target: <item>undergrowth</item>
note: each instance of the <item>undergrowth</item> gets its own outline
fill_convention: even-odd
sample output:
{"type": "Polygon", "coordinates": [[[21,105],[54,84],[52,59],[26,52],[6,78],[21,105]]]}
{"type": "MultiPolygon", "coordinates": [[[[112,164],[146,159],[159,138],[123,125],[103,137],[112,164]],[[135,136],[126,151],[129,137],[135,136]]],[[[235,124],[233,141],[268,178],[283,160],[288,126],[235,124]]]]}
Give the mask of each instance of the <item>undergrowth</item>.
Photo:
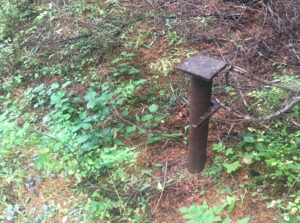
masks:
{"type": "MultiPolygon", "coordinates": [[[[175,64],[180,62],[182,55],[177,46],[183,43],[183,39],[176,30],[171,20],[164,17],[164,29],[158,34],[153,31],[138,32],[138,36],[134,36],[134,29],[146,16],[142,12],[129,10],[124,3],[114,0],[101,1],[91,0],[88,4],[83,1],[43,1],[11,0],[0,3],[0,78],[2,83],[0,87],[0,164],[1,220],[21,222],[66,221],[73,216],[72,220],[80,222],[150,222],[151,217],[147,205],[154,195],[163,193],[166,185],[162,185],[159,177],[154,177],[151,170],[144,170],[136,166],[136,159],[146,146],[166,140],[166,144],[173,139],[180,139],[184,134],[172,130],[166,131],[160,128],[168,114],[168,105],[174,106],[179,101],[171,84],[172,96],[167,97],[166,87],[157,85],[156,79],[168,77],[175,64]],[[40,180],[32,175],[40,175],[43,180],[62,177],[77,197],[70,199],[72,206],[66,211],[52,199],[42,214],[39,207],[30,208],[32,196],[23,197],[31,192],[37,191],[40,180]],[[135,63],[139,47],[150,49],[159,35],[172,49],[172,55],[165,55],[148,65],[154,77],[150,80],[143,70],[143,65],[135,63]]],[[[300,132],[285,120],[278,118],[259,126],[249,127],[247,132],[239,134],[234,145],[228,146],[221,142],[213,146],[213,150],[217,153],[212,164],[208,165],[203,177],[210,177],[220,184],[219,179],[226,174],[233,176],[243,168],[252,173],[253,178],[247,182],[245,190],[260,191],[270,208],[276,205],[280,210],[284,221],[300,219],[299,156],[300,132]]],[[[184,218],[192,222],[231,222],[230,217],[224,217],[224,212],[231,214],[238,199],[236,195],[230,193],[219,206],[209,206],[206,201],[198,205],[194,204],[180,209],[184,218]]],[[[289,93],[275,86],[267,86],[248,93],[251,104],[248,109],[251,114],[267,115],[274,111],[289,93]]],[[[299,84],[297,75],[274,75],[277,82],[297,87],[299,84]]],[[[235,102],[237,94],[228,86],[226,90],[228,103],[235,102]]],[[[299,105],[293,108],[288,115],[299,122],[299,105]]],[[[198,21],[200,27],[206,27],[210,21],[203,19],[198,21]]],[[[243,223],[249,222],[250,217],[242,218],[236,222],[243,223]]],[[[191,56],[191,51],[186,50],[184,56],[191,56]]],[[[171,184],[174,179],[169,179],[166,184],[171,184]]]]}

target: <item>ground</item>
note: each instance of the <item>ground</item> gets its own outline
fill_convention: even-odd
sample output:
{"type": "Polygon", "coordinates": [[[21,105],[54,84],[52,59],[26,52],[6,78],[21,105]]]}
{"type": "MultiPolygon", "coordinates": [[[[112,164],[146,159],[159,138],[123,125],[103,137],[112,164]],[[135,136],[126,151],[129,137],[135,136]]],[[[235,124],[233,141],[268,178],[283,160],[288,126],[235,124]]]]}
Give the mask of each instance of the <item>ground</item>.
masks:
{"type": "MultiPolygon", "coordinates": [[[[103,189],[115,194],[120,199],[131,197],[134,204],[140,198],[147,197],[145,212],[151,222],[186,222],[180,209],[194,205],[202,205],[206,200],[209,207],[224,207],[218,215],[223,220],[228,217],[233,223],[249,216],[249,223],[264,222],[279,222],[282,217],[282,210],[276,205],[271,206],[270,202],[281,198],[283,193],[287,192],[286,188],[269,196],[273,188],[283,183],[266,180],[252,188],[250,182],[254,182],[258,176],[262,178],[267,174],[266,165],[261,162],[249,164],[240,157],[239,161],[243,164],[235,171],[229,173],[216,164],[218,157],[224,163],[228,161],[226,156],[214,148],[219,142],[237,151],[244,149],[236,146],[240,139],[239,133],[249,132],[249,129],[260,129],[260,121],[251,122],[240,120],[224,106],[210,119],[207,150],[207,163],[202,173],[190,174],[187,169],[188,132],[189,118],[190,78],[175,69],[183,60],[196,53],[204,54],[213,58],[226,61],[230,66],[240,67],[262,79],[272,80],[274,72],[279,72],[278,64],[286,65],[286,72],[296,73],[299,65],[291,51],[274,41],[276,34],[272,20],[268,18],[267,8],[263,1],[247,1],[250,5],[240,4],[235,1],[206,0],[202,1],[120,1],[128,9],[127,16],[141,17],[136,24],[126,28],[131,30],[122,41],[133,44],[132,48],[112,42],[109,53],[103,52],[101,46],[88,52],[75,52],[54,56],[56,49],[70,50],[58,44],[52,47],[43,46],[42,52],[54,51],[50,59],[58,62],[65,61],[71,66],[72,53],[80,58],[81,53],[97,60],[82,65],[81,75],[67,76],[60,75],[44,76],[33,81],[28,77],[23,79],[27,87],[37,88],[42,82],[48,89],[55,84],[71,80],[72,84],[66,88],[73,98],[81,97],[76,106],[82,111],[86,104],[84,98],[92,83],[115,75],[115,67],[128,66],[125,62],[139,69],[137,76],[147,80],[128,101],[130,116],[123,119],[117,110],[109,110],[114,114],[113,119],[102,121],[109,124],[115,119],[130,125],[136,122],[135,117],[145,115],[151,104],[159,105],[153,114],[165,116],[157,126],[147,131],[163,136],[165,134],[178,134],[174,136],[166,136],[153,143],[144,143],[148,140],[147,132],[140,135],[122,136],[122,140],[127,147],[135,147],[139,153],[133,166],[117,166],[133,178],[138,174],[136,187],[130,185],[119,190],[113,180],[114,174],[109,172],[95,181],[88,179],[85,185],[83,178],[75,176],[79,171],[67,174],[50,172],[36,167],[35,156],[39,153],[39,149],[30,144],[16,152],[22,154],[18,176],[19,181],[13,185],[9,177],[2,178],[5,182],[1,188],[1,193],[5,195],[4,204],[0,205],[3,218],[8,222],[8,216],[12,215],[20,222],[67,222],[96,221],[85,218],[86,211],[84,207],[91,204],[93,199],[103,200],[103,195],[96,194],[103,189]],[[14,203],[23,206],[13,213],[5,205],[14,203]],[[125,51],[124,64],[112,63],[125,51]],[[270,183],[270,189],[263,186],[270,183]],[[141,170],[148,174],[142,175],[141,170]]],[[[248,109],[246,105],[253,99],[249,95],[250,89],[260,90],[261,86],[256,81],[241,75],[229,74],[229,84],[226,80],[227,73],[223,72],[214,79],[212,95],[234,110],[249,115],[258,115],[255,111],[248,109]],[[236,91],[229,88],[235,86],[236,91]]],[[[89,26],[98,31],[104,25],[91,23],[94,10],[87,9],[79,20],[73,20],[70,14],[62,16],[55,35],[50,40],[59,43],[69,38],[75,38],[78,31],[89,30],[89,26]]],[[[111,1],[94,1],[99,5],[105,3],[113,15],[119,16],[119,8],[114,9],[111,1]]],[[[102,220],[127,208],[116,205],[107,215],[101,213],[102,220]]],[[[13,91],[12,98],[22,98],[26,88],[13,91]]],[[[36,109],[40,120],[47,112],[36,109]]],[[[126,82],[131,76],[120,77],[119,83],[126,82]]],[[[57,164],[61,166],[68,162],[67,158],[57,164]]],[[[106,10],[96,9],[103,16],[106,10]]],[[[24,124],[24,118],[18,121],[19,126],[24,124]]],[[[101,38],[105,38],[105,32],[101,38]]]]}

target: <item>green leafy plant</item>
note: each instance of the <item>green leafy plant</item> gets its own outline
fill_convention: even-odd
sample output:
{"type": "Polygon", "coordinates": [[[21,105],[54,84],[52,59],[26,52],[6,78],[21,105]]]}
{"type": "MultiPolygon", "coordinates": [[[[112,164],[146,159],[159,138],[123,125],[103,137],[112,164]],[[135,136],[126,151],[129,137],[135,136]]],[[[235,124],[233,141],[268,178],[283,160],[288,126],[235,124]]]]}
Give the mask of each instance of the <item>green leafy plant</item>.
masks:
{"type": "MultiPolygon", "coordinates": [[[[257,90],[255,90],[247,94],[249,95],[252,100],[252,102],[251,106],[249,106],[248,110],[253,110],[257,111],[260,115],[265,115],[277,110],[279,110],[284,101],[288,98],[288,93],[286,89],[280,88],[276,86],[267,86],[267,87],[257,90]]],[[[280,82],[279,83],[284,86],[289,86],[296,89],[300,87],[299,75],[281,75],[273,74],[275,83],[276,82],[280,82]]],[[[300,108],[296,109],[297,110],[300,108]]]]}
{"type": "Polygon", "coordinates": [[[141,124],[140,125],[138,131],[140,134],[148,132],[148,138],[147,143],[149,143],[150,144],[160,140],[162,137],[159,135],[154,134],[151,130],[153,128],[157,127],[159,124],[164,118],[164,116],[160,115],[155,115],[157,112],[158,106],[155,104],[153,104],[148,107],[149,113],[142,115],[143,116],[136,115],[136,121],[141,124]],[[143,125],[146,128],[142,128],[143,125]]]}
{"type": "Polygon", "coordinates": [[[220,217],[215,215],[214,209],[210,208],[205,200],[202,205],[192,205],[188,208],[181,208],[180,210],[183,214],[184,212],[183,218],[185,219],[189,219],[188,223],[211,223],[221,221],[221,219],[220,217]]]}
{"type": "Polygon", "coordinates": [[[231,174],[232,173],[236,171],[242,166],[239,161],[240,160],[236,160],[239,158],[239,155],[235,155],[233,149],[234,148],[226,148],[222,143],[218,143],[213,145],[213,150],[214,150],[220,153],[225,155],[225,162],[222,164],[225,169],[226,169],[227,173],[231,174]]]}
{"type": "Polygon", "coordinates": [[[51,112],[43,118],[44,125],[48,128],[49,132],[43,136],[45,143],[40,145],[40,156],[37,160],[39,167],[43,167],[51,171],[53,167],[57,168],[61,167],[67,168],[67,172],[73,172],[79,178],[92,176],[96,178],[101,174],[101,170],[115,166],[120,162],[133,159],[134,153],[131,152],[133,148],[126,147],[117,136],[117,135],[126,133],[125,136],[134,132],[135,128],[116,121],[111,115],[111,111],[116,111],[120,106],[123,110],[120,113],[126,116],[127,109],[124,105],[126,99],[132,95],[135,91],[135,87],[142,84],[144,80],[132,82],[123,83],[115,89],[103,84],[97,91],[91,87],[83,99],[86,101],[86,106],[87,110],[83,110],[82,107],[77,108],[76,104],[81,99],[77,97],[72,98],[73,92],[66,93],[64,89],[67,85],[60,86],[58,83],[54,83],[49,89],[45,89],[43,84],[27,92],[31,101],[33,101],[36,108],[40,106],[43,109],[52,108],[51,112]],[[63,159],[58,165],[53,163],[52,159],[59,156],[63,159]],[[55,146],[49,148],[52,143],[55,146]],[[109,122],[109,126],[104,124],[109,122]],[[80,173],[75,172],[80,169],[80,173]],[[92,163],[97,165],[90,165],[92,163]],[[93,127],[100,126],[97,128],[93,127]]]}
{"type": "MultiPolygon", "coordinates": [[[[223,220],[220,215],[222,211],[224,211],[227,206],[228,208],[227,210],[229,213],[234,209],[235,205],[235,198],[233,197],[229,197],[229,195],[226,199],[219,207],[217,206],[210,207],[207,203],[207,201],[205,201],[200,205],[194,205],[194,204],[189,207],[184,207],[180,209],[180,212],[184,213],[183,218],[189,220],[186,222],[193,223],[210,223],[217,222],[228,223],[232,221],[227,217],[227,218],[223,220]]],[[[245,218],[239,220],[236,222],[242,223],[246,223],[249,221],[249,217],[245,217],[245,218]]]]}
{"type": "Polygon", "coordinates": [[[222,174],[224,169],[222,157],[217,155],[214,160],[214,164],[212,165],[207,164],[206,169],[208,170],[205,172],[200,173],[205,177],[210,178],[220,178],[222,174]]]}
{"type": "Polygon", "coordinates": [[[242,134],[244,140],[237,145],[240,147],[245,148],[249,152],[253,153],[247,153],[247,157],[250,163],[258,161],[263,160],[265,161],[270,172],[268,176],[273,179],[287,179],[286,186],[290,187],[295,179],[297,182],[297,176],[300,170],[300,166],[298,165],[297,158],[298,150],[300,141],[299,140],[300,133],[298,130],[294,133],[287,133],[286,129],[279,130],[268,128],[267,133],[260,130],[256,130],[256,134],[250,133],[242,134]],[[286,165],[282,165],[283,162],[286,165]]]}
{"type": "MultiPolygon", "coordinates": [[[[250,129],[253,133],[241,134],[243,141],[237,144],[237,146],[246,150],[244,159],[246,159],[245,162],[249,164],[262,161],[265,162],[267,168],[266,170],[265,179],[280,181],[287,188],[289,192],[296,191],[287,198],[278,201],[278,205],[282,207],[283,213],[284,216],[295,215],[299,217],[299,191],[298,185],[300,181],[299,176],[300,166],[298,161],[300,140],[300,132],[288,133],[286,129],[279,123],[280,128],[275,129],[268,127],[265,131],[250,129]],[[286,202],[290,205],[280,205],[286,202]]],[[[285,188],[278,188],[275,190],[282,190],[285,188]]]]}

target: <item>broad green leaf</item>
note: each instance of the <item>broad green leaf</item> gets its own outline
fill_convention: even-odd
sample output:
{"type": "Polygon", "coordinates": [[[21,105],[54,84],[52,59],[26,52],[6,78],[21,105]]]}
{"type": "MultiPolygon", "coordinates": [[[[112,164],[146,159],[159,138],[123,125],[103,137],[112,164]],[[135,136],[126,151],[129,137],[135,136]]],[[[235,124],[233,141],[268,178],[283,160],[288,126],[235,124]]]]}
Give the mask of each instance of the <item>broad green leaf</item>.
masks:
{"type": "Polygon", "coordinates": [[[158,108],[159,107],[155,104],[151,104],[153,105],[149,106],[149,111],[152,113],[156,112],[158,108]]]}
{"type": "Polygon", "coordinates": [[[256,150],[258,150],[260,152],[264,152],[265,151],[265,147],[263,143],[257,143],[255,146],[256,150]]]}
{"type": "Polygon", "coordinates": [[[164,119],[164,116],[160,115],[161,116],[155,116],[154,120],[156,121],[160,121],[164,119]]]}
{"type": "Polygon", "coordinates": [[[62,87],[63,89],[70,85],[72,82],[70,81],[68,81],[62,85],[62,87]]]}
{"type": "Polygon", "coordinates": [[[54,93],[51,97],[51,101],[50,104],[52,105],[56,104],[54,105],[61,104],[61,97],[59,95],[55,94],[54,93]]]}
{"type": "Polygon", "coordinates": [[[96,100],[90,100],[87,104],[87,109],[92,109],[96,107],[98,103],[97,102],[96,100]]]}
{"type": "Polygon", "coordinates": [[[72,103],[78,103],[80,101],[80,97],[75,97],[72,99],[72,103]]]}
{"type": "Polygon", "coordinates": [[[233,149],[232,148],[228,148],[226,151],[225,155],[228,157],[229,156],[234,154],[233,149]]]}
{"type": "Polygon", "coordinates": [[[125,117],[129,115],[129,111],[127,110],[123,110],[121,113],[121,115],[125,117]]]}
{"type": "Polygon", "coordinates": [[[129,53],[124,56],[126,57],[131,57],[135,55],[134,53],[129,53]]]}
{"type": "Polygon", "coordinates": [[[150,137],[152,138],[148,138],[147,143],[150,144],[154,142],[158,141],[162,138],[160,137],[150,137]]]}
{"type": "Polygon", "coordinates": [[[52,91],[53,90],[59,88],[59,84],[57,83],[53,83],[51,86],[52,91]]]}
{"type": "Polygon", "coordinates": [[[251,219],[249,217],[245,217],[245,218],[239,220],[235,223],[249,223],[247,222],[251,219]]]}
{"type": "Polygon", "coordinates": [[[236,171],[238,168],[242,166],[239,162],[240,161],[236,161],[233,163],[227,163],[223,164],[226,169],[227,173],[231,173],[236,171]]]}
{"type": "Polygon", "coordinates": [[[138,128],[138,132],[139,134],[143,134],[146,133],[146,130],[142,128],[138,128]]]}
{"type": "Polygon", "coordinates": [[[93,126],[89,123],[84,123],[80,126],[85,130],[92,129],[93,126]]]}
{"type": "Polygon", "coordinates": [[[142,121],[147,121],[153,118],[153,115],[151,114],[147,114],[149,115],[146,115],[142,117],[142,121]]]}
{"type": "Polygon", "coordinates": [[[232,223],[232,222],[228,217],[221,223],[232,223]]]}
{"type": "Polygon", "coordinates": [[[39,85],[38,87],[34,88],[32,92],[35,93],[39,92],[44,89],[44,84],[39,85]]]}
{"type": "Polygon", "coordinates": [[[87,141],[88,140],[93,136],[90,135],[84,135],[77,137],[76,142],[80,144],[87,141]]]}
{"type": "Polygon", "coordinates": [[[252,143],[256,142],[255,141],[253,134],[249,133],[247,135],[246,133],[243,137],[244,142],[252,143]]]}
{"type": "Polygon", "coordinates": [[[88,93],[84,96],[84,99],[88,101],[95,99],[95,98],[97,94],[93,89],[89,89],[88,93]]]}
{"type": "Polygon", "coordinates": [[[110,63],[114,64],[119,62],[123,60],[122,58],[117,58],[115,59],[110,63]]]}
{"type": "Polygon", "coordinates": [[[140,71],[140,70],[135,68],[131,68],[128,73],[129,74],[133,74],[141,72],[140,71]]]}
{"type": "Polygon", "coordinates": [[[235,207],[235,204],[236,202],[234,197],[230,197],[228,200],[229,205],[228,208],[228,213],[231,213],[235,207]]]}
{"type": "Polygon", "coordinates": [[[147,189],[151,186],[151,184],[147,184],[149,183],[145,184],[141,187],[139,191],[143,191],[147,189]]]}
{"type": "Polygon", "coordinates": [[[129,126],[127,127],[126,128],[126,133],[131,133],[135,131],[136,130],[136,126],[129,126]]]}
{"type": "Polygon", "coordinates": [[[182,133],[174,133],[170,134],[161,134],[165,137],[170,138],[175,138],[183,136],[182,135],[182,133]]]}

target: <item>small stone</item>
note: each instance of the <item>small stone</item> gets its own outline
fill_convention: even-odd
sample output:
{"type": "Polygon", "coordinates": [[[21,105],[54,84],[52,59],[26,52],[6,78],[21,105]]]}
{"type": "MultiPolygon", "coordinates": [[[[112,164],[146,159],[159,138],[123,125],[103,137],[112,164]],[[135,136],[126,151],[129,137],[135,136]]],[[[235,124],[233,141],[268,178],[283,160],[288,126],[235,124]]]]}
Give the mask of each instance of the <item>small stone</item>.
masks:
{"type": "Polygon", "coordinates": [[[34,160],[38,158],[39,156],[40,155],[36,154],[32,156],[33,161],[34,160]]]}
{"type": "Polygon", "coordinates": [[[35,177],[34,179],[36,183],[42,182],[41,181],[40,177],[35,177]]]}
{"type": "Polygon", "coordinates": [[[293,207],[290,212],[292,215],[296,214],[298,210],[297,207],[293,207]]]}
{"type": "Polygon", "coordinates": [[[68,220],[68,216],[64,216],[62,219],[62,223],[66,223],[68,220]]]}
{"type": "Polygon", "coordinates": [[[34,223],[39,223],[43,222],[44,218],[43,216],[38,216],[34,219],[34,223]]]}
{"type": "Polygon", "coordinates": [[[35,185],[36,183],[35,179],[34,179],[31,177],[28,178],[28,183],[30,187],[36,186],[35,185]]]}
{"type": "Polygon", "coordinates": [[[5,216],[7,221],[10,223],[14,222],[14,218],[15,218],[17,214],[12,206],[8,206],[6,209],[6,214],[5,216]]]}
{"type": "Polygon", "coordinates": [[[49,209],[48,205],[42,205],[42,209],[45,211],[48,211],[49,209]]]}
{"type": "Polygon", "coordinates": [[[52,207],[51,210],[51,212],[55,213],[56,212],[56,208],[54,207],[52,207]]]}
{"type": "Polygon", "coordinates": [[[68,214],[71,215],[76,215],[79,211],[79,209],[75,209],[73,210],[68,214]]]}
{"type": "Polygon", "coordinates": [[[56,174],[52,174],[54,173],[50,174],[50,175],[53,179],[57,178],[56,174]]]}
{"type": "Polygon", "coordinates": [[[252,163],[252,159],[248,158],[243,158],[242,162],[243,161],[245,164],[249,164],[248,165],[252,163]]]}
{"type": "Polygon", "coordinates": [[[32,197],[32,195],[31,195],[25,199],[25,203],[29,203],[31,201],[32,197]]]}
{"type": "Polygon", "coordinates": [[[28,190],[32,192],[36,189],[35,188],[30,186],[28,189],[30,189],[28,190]]]}
{"type": "Polygon", "coordinates": [[[36,166],[36,164],[32,162],[33,163],[31,163],[27,166],[32,167],[36,166]]]}
{"type": "Polygon", "coordinates": [[[25,209],[24,206],[17,204],[14,205],[14,210],[19,211],[21,211],[25,209]]]}
{"type": "Polygon", "coordinates": [[[273,200],[273,201],[268,204],[267,203],[267,208],[272,208],[277,204],[275,200],[273,200]]]}

